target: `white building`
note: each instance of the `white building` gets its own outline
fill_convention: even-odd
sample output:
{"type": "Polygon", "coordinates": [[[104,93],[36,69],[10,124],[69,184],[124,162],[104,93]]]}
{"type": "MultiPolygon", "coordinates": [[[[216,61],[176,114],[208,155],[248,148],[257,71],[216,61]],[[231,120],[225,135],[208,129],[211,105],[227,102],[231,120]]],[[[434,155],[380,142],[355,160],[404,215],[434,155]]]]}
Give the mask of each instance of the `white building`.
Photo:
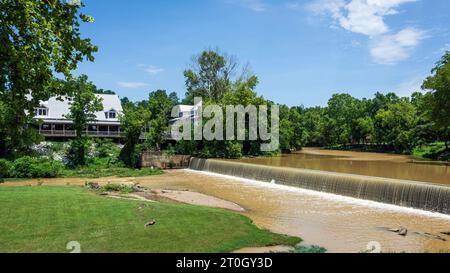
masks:
{"type": "MultiPolygon", "coordinates": [[[[199,117],[201,113],[199,113],[200,109],[202,106],[202,102],[199,103],[195,105],[177,105],[176,107],[179,113],[179,117],[173,119],[169,121],[169,125],[171,126],[177,122],[177,121],[184,120],[188,119],[192,121],[196,121],[199,117]]],[[[169,132],[169,139],[175,139],[178,138],[171,133],[173,132],[169,132]]]]}
{"type": "MultiPolygon", "coordinates": [[[[39,108],[35,109],[36,113],[35,119],[42,120],[43,124],[39,128],[40,134],[46,137],[59,138],[66,138],[75,137],[76,133],[72,126],[73,122],[65,117],[69,112],[71,98],[67,97],[63,97],[61,102],[57,97],[53,97],[48,101],[42,102],[39,108]]],[[[116,138],[120,138],[121,134],[119,116],[123,111],[120,99],[117,95],[101,94],[97,94],[96,96],[102,99],[104,110],[96,113],[96,120],[87,126],[86,131],[86,135],[94,137],[116,138]]]]}

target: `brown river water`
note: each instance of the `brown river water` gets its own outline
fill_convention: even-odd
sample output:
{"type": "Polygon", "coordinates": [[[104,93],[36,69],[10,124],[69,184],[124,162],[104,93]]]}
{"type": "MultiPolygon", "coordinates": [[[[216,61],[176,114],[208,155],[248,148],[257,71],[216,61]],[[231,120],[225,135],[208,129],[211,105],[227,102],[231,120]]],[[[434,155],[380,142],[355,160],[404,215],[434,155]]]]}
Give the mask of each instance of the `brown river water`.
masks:
{"type": "Polygon", "coordinates": [[[279,157],[273,157],[245,158],[239,161],[246,163],[265,165],[279,167],[285,167],[326,171],[379,177],[426,182],[441,184],[450,185],[450,166],[442,165],[420,164],[412,163],[413,158],[408,156],[353,152],[337,151],[332,151],[316,149],[305,149],[304,151],[279,157]]]}

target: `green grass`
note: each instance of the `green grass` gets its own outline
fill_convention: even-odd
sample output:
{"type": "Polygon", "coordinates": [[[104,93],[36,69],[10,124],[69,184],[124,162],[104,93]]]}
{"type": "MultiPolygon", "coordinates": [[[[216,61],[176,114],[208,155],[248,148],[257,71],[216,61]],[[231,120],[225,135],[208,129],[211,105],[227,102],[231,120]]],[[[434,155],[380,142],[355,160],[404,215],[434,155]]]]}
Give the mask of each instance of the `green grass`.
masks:
{"type": "Polygon", "coordinates": [[[141,169],[120,168],[114,167],[110,168],[106,168],[86,167],[87,168],[73,169],[75,170],[67,169],[63,170],[59,177],[67,177],[72,178],[70,177],[83,178],[96,178],[113,176],[124,177],[139,177],[146,176],[159,175],[163,174],[163,171],[159,169],[149,169],[151,168],[141,169]]]}
{"type": "Polygon", "coordinates": [[[81,245],[81,251],[85,253],[105,252],[110,253],[131,253],[140,252],[149,253],[198,252],[203,253],[228,252],[241,248],[274,245],[294,245],[300,242],[299,238],[275,234],[258,228],[252,224],[250,219],[239,214],[217,209],[180,204],[156,203],[111,199],[99,196],[81,187],[0,187],[0,252],[35,253],[61,253],[69,252],[66,248],[66,244],[71,241],[78,241],[81,245]],[[148,228],[143,227],[151,219],[156,219],[157,224],[148,228]]]}

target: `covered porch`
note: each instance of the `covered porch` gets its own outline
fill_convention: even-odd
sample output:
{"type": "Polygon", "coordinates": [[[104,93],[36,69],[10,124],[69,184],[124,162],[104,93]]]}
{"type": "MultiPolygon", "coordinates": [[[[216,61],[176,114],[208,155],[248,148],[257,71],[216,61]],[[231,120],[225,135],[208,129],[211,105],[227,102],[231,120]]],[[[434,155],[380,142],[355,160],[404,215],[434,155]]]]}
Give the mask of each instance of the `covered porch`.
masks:
{"type": "MultiPolygon", "coordinates": [[[[46,137],[66,137],[68,138],[76,136],[76,132],[71,124],[63,123],[50,123],[46,122],[39,126],[39,133],[46,137]]],[[[94,137],[121,138],[120,124],[93,124],[88,126],[84,131],[84,134],[88,136],[94,137]]]]}

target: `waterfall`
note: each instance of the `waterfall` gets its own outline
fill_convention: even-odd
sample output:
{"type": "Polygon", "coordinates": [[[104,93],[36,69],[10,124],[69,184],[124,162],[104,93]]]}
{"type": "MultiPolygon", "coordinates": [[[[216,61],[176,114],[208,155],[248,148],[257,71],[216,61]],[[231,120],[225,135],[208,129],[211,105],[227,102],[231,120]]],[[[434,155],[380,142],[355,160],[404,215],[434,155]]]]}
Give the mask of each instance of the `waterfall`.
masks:
{"type": "Polygon", "coordinates": [[[274,180],[278,184],[334,194],[390,204],[446,214],[450,214],[450,187],[420,182],[374,177],[311,170],[275,167],[217,160],[192,158],[189,167],[193,170],[209,172],[270,183],[274,180]]]}

